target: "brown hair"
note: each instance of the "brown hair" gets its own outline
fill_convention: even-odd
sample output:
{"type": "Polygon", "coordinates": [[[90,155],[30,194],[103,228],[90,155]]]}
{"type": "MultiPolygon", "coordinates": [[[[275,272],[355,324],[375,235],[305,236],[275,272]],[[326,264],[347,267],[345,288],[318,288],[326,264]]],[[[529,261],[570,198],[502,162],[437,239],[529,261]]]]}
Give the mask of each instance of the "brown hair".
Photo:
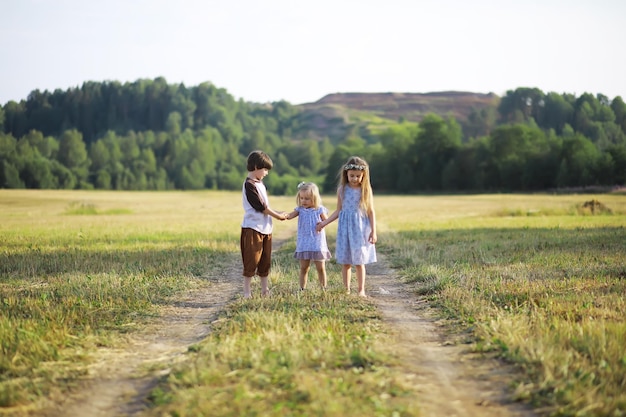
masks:
{"type": "Polygon", "coordinates": [[[256,150],[251,152],[248,156],[247,161],[247,171],[249,172],[253,171],[257,169],[261,169],[265,168],[266,169],[271,170],[273,166],[273,163],[270,157],[264,152],[259,150],[256,150]]]}

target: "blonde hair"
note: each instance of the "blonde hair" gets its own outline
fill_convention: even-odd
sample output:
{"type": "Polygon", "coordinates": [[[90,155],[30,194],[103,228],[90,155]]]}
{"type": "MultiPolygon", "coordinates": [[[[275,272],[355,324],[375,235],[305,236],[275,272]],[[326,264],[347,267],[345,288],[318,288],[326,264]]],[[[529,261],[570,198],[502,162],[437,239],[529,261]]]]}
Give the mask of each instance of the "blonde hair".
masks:
{"type": "Polygon", "coordinates": [[[361,183],[361,189],[360,208],[366,212],[369,212],[373,207],[373,194],[370,179],[369,165],[364,159],[357,156],[351,156],[342,166],[339,173],[340,181],[339,179],[338,191],[343,196],[344,189],[349,184],[347,173],[351,170],[363,171],[363,177],[361,183]]]}
{"type": "Polygon", "coordinates": [[[296,195],[296,202],[297,206],[300,206],[300,194],[301,192],[310,194],[312,198],[312,204],[314,208],[318,208],[322,205],[320,192],[318,187],[315,183],[309,182],[302,182],[297,187],[298,191],[296,195]]]}

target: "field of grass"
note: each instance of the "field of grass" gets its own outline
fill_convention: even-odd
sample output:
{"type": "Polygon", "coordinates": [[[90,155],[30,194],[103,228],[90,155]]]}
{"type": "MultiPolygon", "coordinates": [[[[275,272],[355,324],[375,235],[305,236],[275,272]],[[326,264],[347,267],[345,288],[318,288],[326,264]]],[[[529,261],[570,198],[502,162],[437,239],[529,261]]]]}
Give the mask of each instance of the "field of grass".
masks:
{"type": "MultiPolygon", "coordinates": [[[[520,373],[510,377],[518,400],[529,402],[545,414],[557,416],[618,416],[626,414],[626,195],[479,195],[475,196],[376,196],[380,251],[386,253],[417,297],[427,297],[450,322],[451,331],[470,332],[475,351],[498,356],[517,365],[520,373]],[[611,211],[591,213],[580,206],[595,197],[611,211]]],[[[238,260],[239,225],[242,214],[239,192],[113,192],[0,190],[0,414],[18,415],[36,410],[41,399],[64,395],[85,372],[97,346],[116,346],[120,334],[132,331],[176,293],[209,285],[202,278],[238,260]]],[[[343,295],[337,265],[329,265],[330,292],[318,292],[313,271],[309,293],[297,295],[297,266],[291,256],[295,244],[290,240],[274,257],[272,298],[235,301],[224,313],[209,338],[190,348],[189,358],[175,369],[152,394],[154,406],[146,415],[198,416],[207,415],[376,415],[419,416],[419,398],[395,370],[398,359],[389,348],[384,326],[373,302],[343,295]]],[[[270,197],[274,209],[292,210],[294,197],[270,197]]],[[[275,237],[286,236],[295,229],[296,222],[276,222],[275,237]]],[[[327,196],[324,203],[332,210],[335,198],[327,196]]],[[[328,228],[329,242],[334,242],[334,225],[328,228]]]]}
{"type": "Polygon", "coordinates": [[[0,407],[21,409],[31,407],[42,397],[60,394],[73,386],[72,382],[83,375],[91,359],[90,353],[99,346],[114,346],[120,333],[132,331],[134,323],[140,323],[143,318],[157,313],[157,305],[175,293],[203,285],[200,276],[228,261],[237,250],[237,224],[238,210],[233,193],[132,193],[118,192],[20,191],[0,190],[0,311],[0,407]]]}
{"type": "Polygon", "coordinates": [[[488,195],[482,196],[378,199],[379,213],[389,231],[383,249],[390,254],[406,281],[414,287],[416,293],[430,298],[444,313],[462,327],[472,330],[476,351],[492,352],[518,365],[520,373],[514,382],[517,399],[531,402],[539,411],[558,416],[626,416],[626,197],[618,195],[587,196],[583,195],[556,196],[488,195]],[[593,215],[581,206],[594,198],[610,210],[593,215]],[[409,206],[412,210],[397,210],[409,206]]]}

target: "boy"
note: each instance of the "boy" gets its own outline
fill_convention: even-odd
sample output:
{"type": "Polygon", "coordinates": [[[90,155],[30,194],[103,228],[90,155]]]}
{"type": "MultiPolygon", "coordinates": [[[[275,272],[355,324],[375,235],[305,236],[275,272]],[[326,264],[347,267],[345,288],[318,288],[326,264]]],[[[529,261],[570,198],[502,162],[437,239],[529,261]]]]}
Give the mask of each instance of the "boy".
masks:
{"type": "Polygon", "coordinates": [[[261,291],[262,296],[269,296],[268,279],[271,262],[273,218],[284,221],[287,215],[283,212],[278,212],[270,208],[268,200],[266,188],[262,181],[263,179],[273,167],[273,162],[265,152],[258,150],[249,153],[247,160],[247,167],[248,175],[242,186],[244,217],[241,226],[241,236],[240,243],[243,265],[244,291],[244,298],[251,298],[251,279],[256,275],[260,277],[261,291]]]}

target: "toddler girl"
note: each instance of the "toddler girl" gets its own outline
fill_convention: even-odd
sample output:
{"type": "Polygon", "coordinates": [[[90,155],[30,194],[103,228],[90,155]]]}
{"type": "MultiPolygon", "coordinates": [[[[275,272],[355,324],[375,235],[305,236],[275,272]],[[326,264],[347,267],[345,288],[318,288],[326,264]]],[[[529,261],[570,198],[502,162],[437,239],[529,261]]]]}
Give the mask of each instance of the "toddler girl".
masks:
{"type": "Polygon", "coordinates": [[[325,207],[321,205],[321,199],[318,186],[313,183],[309,182],[299,184],[296,198],[297,206],[292,212],[286,215],[286,219],[291,219],[298,216],[298,225],[296,249],[294,257],[300,261],[300,267],[299,282],[301,291],[307,288],[307,279],[311,261],[315,263],[321,288],[325,291],[327,284],[327,276],[325,266],[325,261],[331,258],[331,254],[328,248],[325,232],[316,230],[316,225],[328,217],[328,211],[325,207]]]}

